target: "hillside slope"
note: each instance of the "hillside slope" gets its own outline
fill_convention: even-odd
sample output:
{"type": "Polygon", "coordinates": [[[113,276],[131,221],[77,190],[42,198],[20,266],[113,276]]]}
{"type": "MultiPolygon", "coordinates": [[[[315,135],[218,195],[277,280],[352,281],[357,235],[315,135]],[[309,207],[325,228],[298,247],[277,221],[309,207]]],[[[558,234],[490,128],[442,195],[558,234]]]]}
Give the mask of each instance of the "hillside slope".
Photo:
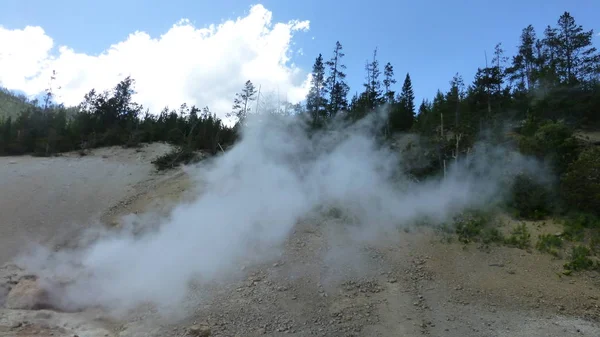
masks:
{"type": "MultiPolygon", "coordinates": [[[[428,229],[413,229],[391,233],[369,243],[355,243],[346,227],[332,219],[307,219],[296,226],[286,242],[280,255],[257,264],[239,265],[239,272],[226,282],[195,285],[182,309],[184,315],[169,319],[159,316],[151,306],[142,306],[137,310],[114,321],[97,308],[68,313],[51,310],[22,310],[0,309],[0,336],[186,336],[438,336],[461,337],[498,336],[600,336],[600,277],[594,272],[559,277],[563,262],[547,254],[500,246],[487,247],[447,242],[444,237],[428,229]]],[[[95,218],[116,226],[122,225],[120,216],[134,214],[143,228],[151,225],[156,213],[167,214],[178,202],[198,195],[203,170],[193,171],[200,178],[196,183],[185,171],[177,170],[157,175],[150,163],[151,159],[169,150],[167,145],[154,144],[140,150],[112,148],[94,150],[88,157],[79,158],[75,155],[53,158],[0,158],[1,213],[5,215],[0,226],[0,255],[2,263],[10,260],[26,242],[35,239],[60,249],[70,245],[78,229],[90,227],[95,218]]],[[[17,282],[19,273],[16,267],[0,268],[0,282],[17,282]]],[[[552,224],[526,223],[534,232],[555,230],[552,224]]]]}

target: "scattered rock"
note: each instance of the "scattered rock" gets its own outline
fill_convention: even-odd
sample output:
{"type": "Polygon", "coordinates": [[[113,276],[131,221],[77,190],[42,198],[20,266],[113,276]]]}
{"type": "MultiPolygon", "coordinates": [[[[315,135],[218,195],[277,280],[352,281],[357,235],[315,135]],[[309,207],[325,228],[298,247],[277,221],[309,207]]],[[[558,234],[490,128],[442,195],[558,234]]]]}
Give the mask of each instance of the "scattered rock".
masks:
{"type": "Polygon", "coordinates": [[[12,309],[37,310],[42,309],[48,306],[48,293],[40,287],[39,283],[36,279],[26,278],[22,278],[19,282],[9,293],[6,299],[5,308],[12,309]]]}
{"type": "Polygon", "coordinates": [[[207,337],[211,336],[212,333],[211,328],[205,325],[192,325],[188,330],[188,334],[192,336],[201,337],[207,337]]]}

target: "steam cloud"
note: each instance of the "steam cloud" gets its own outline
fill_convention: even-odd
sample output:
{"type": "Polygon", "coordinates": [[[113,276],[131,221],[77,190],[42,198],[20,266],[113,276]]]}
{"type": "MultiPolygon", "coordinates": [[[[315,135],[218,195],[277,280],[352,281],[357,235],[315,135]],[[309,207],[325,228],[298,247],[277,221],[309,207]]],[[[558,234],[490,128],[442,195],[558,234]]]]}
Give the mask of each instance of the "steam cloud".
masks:
{"type": "Polygon", "coordinates": [[[410,165],[398,152],[379,146],[373,132],[385,117],[385,111],[381,111],[357,123],[310,135],[299,117],[262,116],[243,130],[242,140],[233,148],[213,161],[190,171],[203,179],[204,185],[202,193],[194,202],[177,206],[168,220],[153,231],[137,236],[127,232],[106,236],[77,251],[52,253],[42,249],[21,259],[21,263],[44,279],[51,279],[58,275],[73,279],[61,292],[60,305],[77,307],[98,305],[115,310],[128,310],[141,303],[152,302],[164,308],[175,307],[184,300],[191,280],[208,281],[220,280],[239,269],[241,261],[251,258],[262,261],[277,252],[300,219],[322,208],[338,207],[352,222],[353,239],[368,240],[403,226],[408,226],[424,217],[433,222],[443,221],[466,208],[482,206],[502,196],[504,176],[523,170],[540,170],[535,162],[502,148],[479,148],[465,160],[449,166],[446,178],[416,183],[399,172],[400,167],[410,165]]]}

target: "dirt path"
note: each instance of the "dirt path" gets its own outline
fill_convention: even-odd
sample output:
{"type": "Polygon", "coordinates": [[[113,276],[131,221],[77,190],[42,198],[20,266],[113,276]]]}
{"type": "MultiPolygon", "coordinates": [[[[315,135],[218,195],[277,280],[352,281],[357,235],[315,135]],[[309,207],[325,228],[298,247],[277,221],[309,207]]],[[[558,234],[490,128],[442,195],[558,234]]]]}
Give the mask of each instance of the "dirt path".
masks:
{"type": "MultiPolygon", "coordinates": [[[[442,237],[425,229],[396,232],[369,244],[351,244],[344,227],[335,222],[307,220],[297,225],[278,258],[255,265],[241,265],[239,274],[226,283],[198,285],[184,308],[186,315],[175,321],[166,321],[149,310],[140,310],[121,323],[106,321],[102,313],[92,310],[76,313],[0,309],[0,336],[101,336],[206,336],[209,330],[211,336],[445,336],[453,337],[488,336],[600,336],[600,275],[593,273],[578,274],[571,277],[559,276],[563,261],[553,260],[551,256],[508,247],[482,247],[443,242],[442,237]]],[[[49,210],[28,215],[27,208],[16,208],[19,213],[35,220],[28,225],[27,220],[19,223],[28,229],[18,233],[26,235],[30,232],[43,237],[49,233],[39,228],[39,219],[50,218],[57,227],[60,223],[50,213],[75,222],[101,211],[101,219],[118,226],[119,216],[131,213],[141,215],[149,211],[166,213],[175,203],[191,196],[186,194],[194,185],[184,172],[153,176],[148,166],[134,168],[125,164],[114,164],[113,170],[93,182],[86,180],[87,170],[108,158],[97,159],[61,159],[67,164],[34,164],[38,171],[27,171],[30,176],[41,174],[44,167],[55,167],[66,170],[62,181],[71,181],[67,177],[79,176],[82,182],[72,184],[69,190],[96,188],[98,192],[96,196],[64,193],[63,198],[93,201],[97,207],[91,213],[84,207],[76,210],[59,204],[49,210]],[[110,176],[118,178],[114,186],[101,186],[110,176]],[[133,172],[147,172],[132,180],[133,172]]],[[[25,177],[11,185],[13,193],[23,190],[41,206],[45,200],[59,200],[46,195],[33,196],[51,178],[47,177],[28,184],[25,177]]],[[[13,235],[4,227],[0,240],[12,244],[4,235],[13,235]]],[[[11,249],[1,246],[5,259],[13,254],[11,249]]],[[[1,169],[9,171],[12,164],[7,164],[1,169]]],[[[16,272],[5,270],[4,275],[16,272]]]]}

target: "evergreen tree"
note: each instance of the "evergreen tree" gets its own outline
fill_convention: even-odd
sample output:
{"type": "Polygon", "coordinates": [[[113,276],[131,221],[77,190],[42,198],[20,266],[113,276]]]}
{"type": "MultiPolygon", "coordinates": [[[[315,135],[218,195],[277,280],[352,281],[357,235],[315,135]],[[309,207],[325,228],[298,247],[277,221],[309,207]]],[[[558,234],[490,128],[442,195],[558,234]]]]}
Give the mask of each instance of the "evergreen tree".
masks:
{"type": "Polygon", "coordinates": [[[559,48],[557,30],[548,25],[544,31],[544,37],[540,42],[539,62],[540,70],[539,78],[541,87],[544,89],[552,88],[558,84],[560,80],[558,76],[558,66],[559,58],[558,60],[559,48]]]}
{"type": "Polygon", "coordinates": [[[557,28],[552,28],[548,38],[548,43],[556,48],[556,71],[559,81],[570,86],[577,84],[583,81],[597,78],[600,64],[600,56],[592,43],[593,34],[593,30],[588,31],[584,31],[582,26],[575,23],[575,19],[571,16],[569,12],[564,12],[559,19],[557,28]]]}
{"type": "Polygon", "coordinates": [[[521,86],[527,90],[531,90],[533,88],[536,74],[537,71],[536,66],[538,62],[536,55],[536,44],[537,40],[534,26],[530,25],[523,29],[520,38],[520,42],[517,55],[513,56],[511,67],[507,71],[509,78],[512,82],[518,81],[521,86]]]}
{"type": "Polygon", "coordinates": [[[389,127],[392,132],[405,131],[410,129],[414,125],[415,115],[414,94],[409,74],[407,73],[401,92],[398,96],[397,101],[392,106],[389,118],[389,127]]]}
{"type": "Polygon", "coordinates": [[[239,124],[243,124],[251,110],[250,103],[257,99],[256,95],[257,91],[253,83],[249,80],[247,80],[241,92],[237,93],[234,100],[233,109],[232,113],[227,116],[236,116],[239,124]]]}
{"type": "Polygon", "coordinates": [[[381,88],[381,82],[379,78],[381,73],[379,69],[379,63],[377,59],[377,49],[375,49],[373,53],[373,58],[371,62],[367,62],[365,69],[367,73],[366,80],[364,84],[365,89],[364,96],[365,103],[367,110],[372,110],[378,106],[383,103],[383,100],[381,88]]]}
{"type": "Polygon", "coordinates": [[[413,90],[411,80],[409,73],[407,73],[405,78],[399,98],[400,103],[407,113],[414,117],[415,112],[415,108],[414,99],[415,99],[413,90]]]}
{"type": "Polygon", "coordinates": [[[446,96],[446,100],[448,107],[448,112],[453,110],[454,114],[454,127],[459,129],[460,125],[460,109],[461,103],[464,98],[465,94],[464,90],[464,82],[461,76],[457,73],[450,82],[450,89],[446,96]]]}
{"type": "Polygon", "coordinates": [[[337,40],[332,58],[325,63],[329,68],[329,75],[326,80],[326,84],[329,92],[329,99],[328,110],[331,117],[338,113],[339,111],[348,109],[347,95],[349,90],[349,87],[345,81],[346,75],[344,71],[347,67],[342,63],[342,59],[345,55],[342,50],[343,50],[341,43],[337,40]]]}
{"type": "Polygon", "coordinates": [[[394,101],[395,92],[391,88],[392,85],[396,83],[396,81],[394,78],[394,73],[393,66],[389,62],[385,65],[384,70],[384,76],[383,85],[384,83],[386,101],[389,103],[393,103],[394,101]]]}
{"type": "Polygon", "coordinates": [[[325,71],[322,54],[319,54],[315,61],[312,71],[311,87],[306,99],[306,107],[312,118],[313,126],[317,126],[322,125],[323,119],[327,114],[327,99],[326,101],[327,89],[325,79],[325,71]]]}

